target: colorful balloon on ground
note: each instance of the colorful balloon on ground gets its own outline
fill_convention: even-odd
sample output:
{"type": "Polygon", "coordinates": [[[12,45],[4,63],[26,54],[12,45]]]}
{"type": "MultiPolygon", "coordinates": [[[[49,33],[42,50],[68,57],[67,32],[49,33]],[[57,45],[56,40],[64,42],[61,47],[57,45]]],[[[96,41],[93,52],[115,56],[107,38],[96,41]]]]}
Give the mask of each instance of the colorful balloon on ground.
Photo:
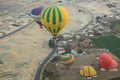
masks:
{"type": "Polygon", "coordinates": [[[82,69],[81,67],[80,74],[81,75],[85,77],[90,77],[98,75],[97,74],[96,70],[91,66],[84,66],[82,69]]]}
{"type": "Polygon", "coordinates": [[[68,13],[66,9],[64,7],[60,6],[51,6],[44,8],[42,12],[41,11],[40,20],[44,26],[53,36],[57,36],[60,31],[64,28],[68,21],[68,13]]]}
{"type": "Polygon", "coordinates": [[[111,63],[108,67],[109,71],[111,69],[117,69],[118,67],[118,63],[114,60],[113,59],[111,63]]]}
{"type": "Polygon", "coordinates": [[[104,53],[100,55],[99,54],[98,63],[99,68],[106,68],[104,69],[108,68],[108,67],[111,63],[112,59],[110,55],[108,53],[104,53]]]}
{"type": "Polygon", "coordinates": [[[34,20],[37,24],[38,22],[38,24],[40,27],[41,28],[42,28],[42,24],[40,20],[40,14],[42,10],[42,9],[45,7],[42,6],[38,7],[32,10],[31,12],[31,16],[34,20]]]}
{"type": "Polygon", "coordinates": [[[73,64],[73,63],[75,59],[75,57],[71,54],[64,54],[66,55],[61,55],[60,61],[62,64],[67,66],[73,64]]]}
{"type": "Polygon", "coordinates": [[[110,69],[114,69],[118,67],[118,65],[116,61],[112,59],[113,58],[109,55],[111,54],[105,53],[104,53],[100,55],[98,59],[98,62],[99,68],[110,69]]]}

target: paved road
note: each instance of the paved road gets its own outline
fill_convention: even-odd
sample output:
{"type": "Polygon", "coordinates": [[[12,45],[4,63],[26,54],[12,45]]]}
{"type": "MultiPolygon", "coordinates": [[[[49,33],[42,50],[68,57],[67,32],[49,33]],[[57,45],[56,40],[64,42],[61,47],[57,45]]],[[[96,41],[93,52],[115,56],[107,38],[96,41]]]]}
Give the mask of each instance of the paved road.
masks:
{"type": "Polygon", "coordinates": [[[42,80],[42,75],[43,77],[42,73],[43,75],[43,71],[47,63],[51,61],[52,56],[57,52],[57,48],[55,40],[54,41],[54,45],[53,43],[54,47],[53,48],[52,46],[53,50],[46,58],[46,59],[41,62],[40,61],[40,66],[39,66],[35,76],[35,80],[42,80]]]}
{"type": "MultiPolygon", "coordinates": [[[[57,51],[57,47],[55,43],[54,44],[53,50],[46,58],[46,59],[41,62],[40,63],[40,64],[37,71],[35,76],[35,80],[42,80],[42,75],[43,77],[42,73],[43,75],[43,71],[46,65],[50,60],[51,62],[52,57],[57,51]]],[[[83,30],[89,26],[92,22],[93,21],[93,17],[92,13],[83,7],[75,4],[72,5],[77,5],[75,6],[80,8],[90,15],[90,19],[86,25],[85,24],[83,28],[76,31],[74,32],[76,33],[83,30]]],[[[33,23],[34,22],[30,22],[30,23],[12,32],[1,37],[0,38],[1,39],[10,35],[19,31],[24,28],[33,23]]]]}
{"type": "Polygon", "coordinates": [[[2,36],[0,36],[0,39],[4,38],[13,34],[23,29],[29,25],[35,22],[33,21],[31,21],[31,22],[15,30],[9,33],[2,36]]]}

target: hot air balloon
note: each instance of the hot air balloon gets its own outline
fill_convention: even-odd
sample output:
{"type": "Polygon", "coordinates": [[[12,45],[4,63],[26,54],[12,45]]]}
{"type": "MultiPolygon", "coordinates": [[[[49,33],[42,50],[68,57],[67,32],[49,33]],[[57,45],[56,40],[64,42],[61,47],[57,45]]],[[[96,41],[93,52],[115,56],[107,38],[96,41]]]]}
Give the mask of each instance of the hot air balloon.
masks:
{"type": "Polygon", "coordinates": [[[53,36],[53,38],[57,36],[59,32],[63,29],[68,21],[68,13],[66,9],[64,7],[60,6],[51,6],[44,8],[41,13],[40,16],[40,20],[44,26],[53,36]]]}
{"type": "Polygon", "coordinates": [[[114,60],[113,59],[111,63],[108,67],[109,71],[111,69],[117,69],[118,67],[118,63],[114,60]]]}
{"type": "Polygon", "coordinates": [[[40,27],[41,29],[42,27],[43,29],[42,24],[40,20],[40,14],[41,12],[44,7],[43,6],[39,6],[41,7],[38,7],[32,10],[30,16],[31,14],[31,16],[34,20],[37,24],[38,22],[38,24],[40,27]]]}
{"type": "Polygon", "coordinates": [[[80,75],[82,75],[84,77],[92,77],[97,75],[97,73],[95,69],[91,66],[84,66],[84,67],[80,69],[80,75]]]}
{"type": "Polygon", "coordinates": [[[60,61],[63,65],[67,66],[71,66],[69,65],[73,64],[73,61],[74,63],[75,57],[71,54],[64,54],[66,55],[61,55],[60,61]]]}
{"type": "Polygon", "coordinates": [[[107,70],[117,69],[118,67],[118,65],[116,61],[112,59],[112,58],[108,53],[104,53],[100,55],[98,60],[98,64],[100,68],[109,69],[107,70]]]}
{"type": "Polygon", "coordinates": [[[112,61],[112,60],[111,56],[107,53],[104,53],[100,55],[99,54],[98,63],[99,68],[102,68],[107,69],[111,63],[112,61]]]}

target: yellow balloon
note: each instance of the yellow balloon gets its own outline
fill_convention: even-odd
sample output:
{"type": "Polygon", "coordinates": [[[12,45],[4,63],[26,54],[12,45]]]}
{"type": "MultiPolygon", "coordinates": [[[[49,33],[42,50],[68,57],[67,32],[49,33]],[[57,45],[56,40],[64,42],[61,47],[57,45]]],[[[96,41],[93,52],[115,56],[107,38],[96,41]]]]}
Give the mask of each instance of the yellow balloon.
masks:
{"type": "Polygon", "coordinates": [[[68,21],[68,13],[66,9],[64,7],[60,6],[50,6],[45,8],[44,8],[41,13],[40,16],[40,20],[45,28],[54,36],[58,36],[56,35],[64,28],[68,21]]]}
{"type": "Polygon", "coordinates": [[[85,77],[89,77],[97,75],[97,73],[95,69],[91,66],[85,66],[80,70],[80,74],[85,77]]]}

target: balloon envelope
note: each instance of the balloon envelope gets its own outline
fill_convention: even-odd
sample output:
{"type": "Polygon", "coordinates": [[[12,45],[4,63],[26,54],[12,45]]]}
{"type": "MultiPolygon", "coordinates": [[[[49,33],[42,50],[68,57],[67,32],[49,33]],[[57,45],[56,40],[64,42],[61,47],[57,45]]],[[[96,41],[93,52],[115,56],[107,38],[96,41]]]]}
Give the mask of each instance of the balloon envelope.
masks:
{"type": "Polygon", "coordinates": [[[40,6],[40,7],[33,9],[31,12],[32,15],[40,15],[41,12],[44,7],[45,6],[40,6]]]}
{"type": "Polygon", "coordinates": [[[95,69],[91,66],[85,66],[80,70],[80,74],[85,77],[91,77],[97,75],[97,73],[95,69]]]}
{"type": "Polygon", "coordinates": [[[112,60],[111,56],[107,53],[104,53],[100,55],[98,59],[98,64],[100,68],[104,68],[107,69],[110,64],[111,64],[112,60]]]}
{"type": "Polygon", "coordinates": [[[118,63],[114,60],[113,59],[111,63],[108,67],[108,69],[114,69],[118,67],[118,63]]]}
{"type": "Polygon", "coordinates": [[[66,55],[61,55],[60,62],[65,65],[70,65],[74,62],[75,58],[72,54],[64,54],[66,55]]]}
{"type": "Polygon", "coordinates": [[[66,9],[64,7],[60,6],[49,6],[51,7],[47,7],[43,9],[40,15],[40,20],[44,26],[53,36],[57,36],[58,33],[64,28],[68,21],[68,13],[66,9]]]}
{"type": "Polygon", "coordinates": [[[31,16],[34,20],[35,21],[39,24],[37,25],[40,25],[41,29],[42,27],[41,28],[42,24],[40,20],[40,14],[42,10],[42,9],[45,7],[41,6],[37,8],[36,8],[31,11],[31,16]]]}

